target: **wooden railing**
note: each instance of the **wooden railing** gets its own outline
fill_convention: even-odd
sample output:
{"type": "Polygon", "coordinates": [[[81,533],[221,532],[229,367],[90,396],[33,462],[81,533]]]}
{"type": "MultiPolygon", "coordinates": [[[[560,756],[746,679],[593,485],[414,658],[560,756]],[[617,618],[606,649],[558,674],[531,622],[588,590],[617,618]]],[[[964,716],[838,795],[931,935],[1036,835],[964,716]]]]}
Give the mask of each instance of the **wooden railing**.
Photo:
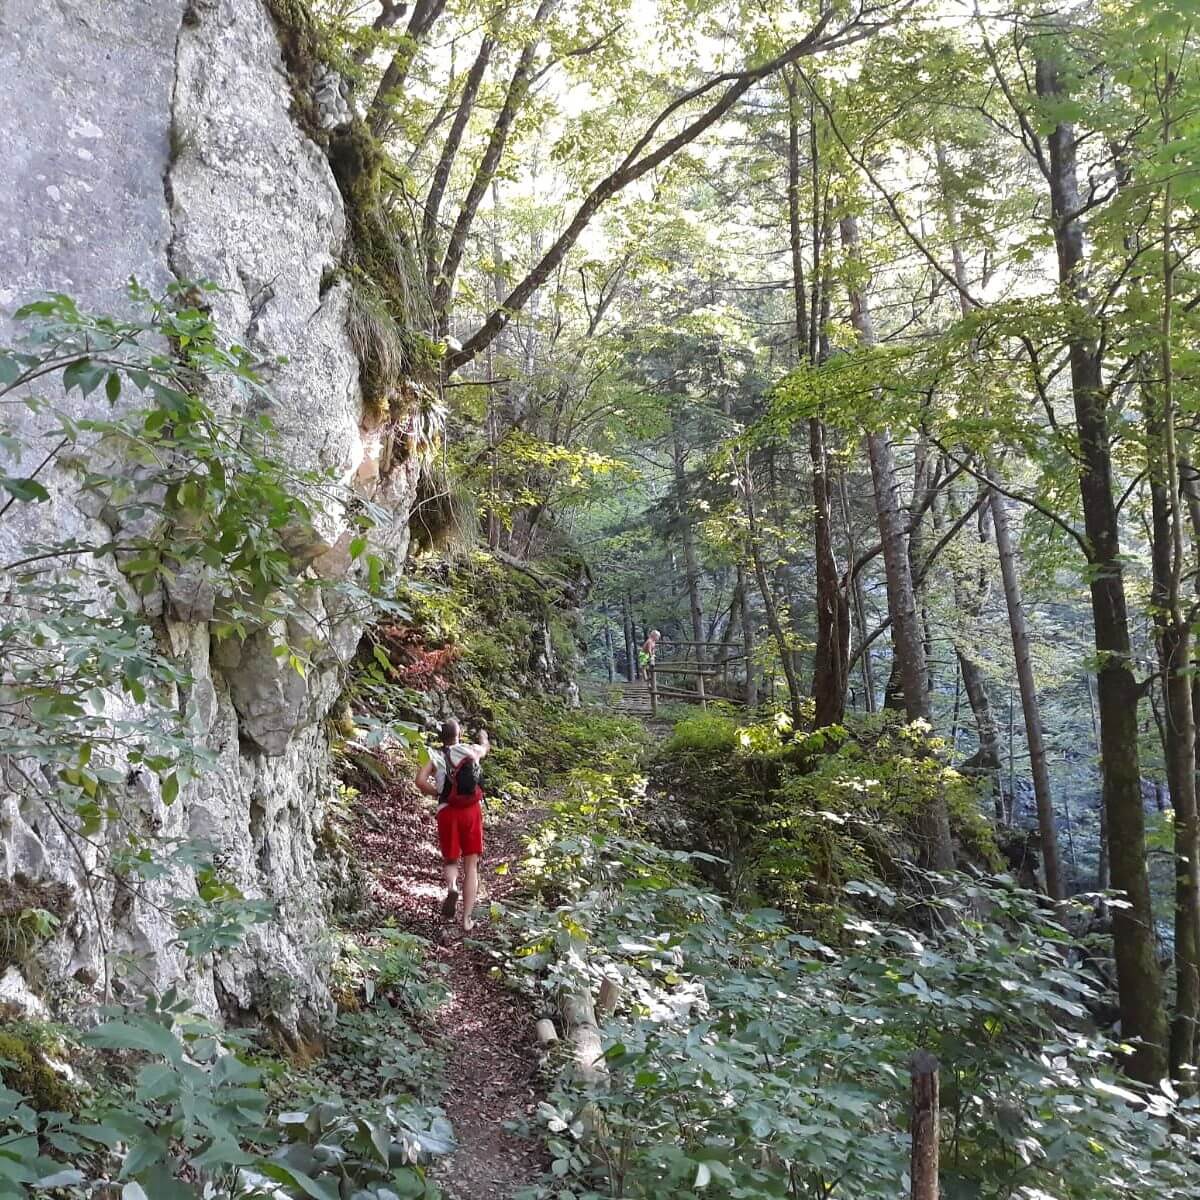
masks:
{"type": "Polygon", "coordinates": [[[685,650],[685,658],[674,660],[652,661],[646,669],[652,714],[657,715],[659,698],[697,703],[706,709],[709,696],[705,680],[720,680],[723,690],[728,681],[730,664],[745,661],[746,654],[734,651],[727,643],[715,642],[673,641],[667,648],[674,650],[680,648],[685,650]],[[696,680],[692,690],[662,685],[659,676],[682,676],[696,680]],[[688,656],[691,650],[696,651],[694,658],[688,656]]]}

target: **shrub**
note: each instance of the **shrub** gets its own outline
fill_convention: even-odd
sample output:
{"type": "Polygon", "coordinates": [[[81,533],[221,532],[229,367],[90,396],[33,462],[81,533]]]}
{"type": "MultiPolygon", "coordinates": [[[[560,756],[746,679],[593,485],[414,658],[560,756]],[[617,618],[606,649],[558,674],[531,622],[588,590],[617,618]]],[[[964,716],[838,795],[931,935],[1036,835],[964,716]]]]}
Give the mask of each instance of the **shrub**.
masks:
{"type": "Polygon", "coordinates": [[[796,931],[774,910],[739,911],[694,883],[694,857],[639,841],[632,798],[594,787],[566,792],[553,818],[557,832],[535,840],[532,849],[539,894],[560,896],[558,908],[513,908],[505,925],[511,969],[536,993],[595,988],[602,976],[620,981],[621,1006],[602,1028],[610,1076],[602,1089],[580,1085],[567,1068],[539,1115],[553,1163],[545,1184],[525,1196],[596,1200],[605,1195],[634,1200],[699,1193],[721,1200],[892,1200],[908,1190],[908,1060],[917,1047],[933,1051],[942,1063],[944,1195],[1065,1200],[1124,1200],[1132,1194],[1186,1200],[1200,1187],[1200,1168],[1190,1151],[1196,1113],[1169,1088],[1140,1090],[1116,1074],[1119,1050],[1088,1031],[1086,1006],[1093,982],[1071,964],[1071,938],[1040,906],[1040,898],[1001,879],[959,882],[950,897],[910,902],[881,884],[850,882],[843,900],[872,914],[846,917],[839,949],[796,931]]]}
{"type": "Polygon", "coordinates": [[[742,725],[732,714],[718,710],[692,714],[678,723],[660,755],[655,773],[663,787],[682,797],[692,826],[692,842],[729,860],[724,882],[742,898],[757,892],[824,936],[836,937],[843,886],[851,879],[871,876],[893,882],[915,856],[922,809],[939,797],[945,798],[964,858],[985,870],[997,870],[1001,863],[990,828],[981,814],[976,786],[938,760],[937,743],[893,713],[856,718],[844,725],[793,735],[784,716],[742,725]]]}

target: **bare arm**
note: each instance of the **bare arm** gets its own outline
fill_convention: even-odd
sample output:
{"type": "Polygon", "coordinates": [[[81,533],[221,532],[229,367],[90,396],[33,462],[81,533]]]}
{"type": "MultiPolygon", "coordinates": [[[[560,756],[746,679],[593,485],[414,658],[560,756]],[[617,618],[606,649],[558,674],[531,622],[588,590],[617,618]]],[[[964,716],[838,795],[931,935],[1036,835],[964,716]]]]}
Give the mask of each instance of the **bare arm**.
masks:
{"type": "Polygon", "coordinates": [[[491,748],[489,735],[485,729],[480,729],[477,742],[470,748],[477,760],[480,760],[488,754],[491,748]]]}
{"type": "Polygon", "coordinates": [[[415,785],[419,791],[428,796],[436,796],[437,790],[434,778],[436,769],[436,765],[431,757],[420,769],[415,781],[415,785]]]}

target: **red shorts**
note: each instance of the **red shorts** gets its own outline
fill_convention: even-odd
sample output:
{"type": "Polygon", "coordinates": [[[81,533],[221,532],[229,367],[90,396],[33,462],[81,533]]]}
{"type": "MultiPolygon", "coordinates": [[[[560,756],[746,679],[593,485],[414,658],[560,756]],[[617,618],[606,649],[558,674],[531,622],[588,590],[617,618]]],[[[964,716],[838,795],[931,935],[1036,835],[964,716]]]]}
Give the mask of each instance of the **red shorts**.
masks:
{"type": "Polygon", "coordinates": [[[483,825],[481,804],[475,803],[466,807],[444,806],[436,813],[440,848],[444,862],[455,862],[461,857],[471,855],[481,855],[483,851],[483,825]]]}

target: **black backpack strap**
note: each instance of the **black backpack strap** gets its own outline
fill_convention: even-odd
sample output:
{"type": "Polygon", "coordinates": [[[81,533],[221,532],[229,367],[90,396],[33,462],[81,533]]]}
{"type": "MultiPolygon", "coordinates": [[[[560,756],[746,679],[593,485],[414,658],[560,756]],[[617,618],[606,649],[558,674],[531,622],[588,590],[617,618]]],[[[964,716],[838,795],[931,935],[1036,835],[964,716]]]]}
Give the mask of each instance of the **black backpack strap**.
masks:
{"type": "Polygon", "coordinates": [[[445,778],[439,799],[439,803],[447,803],[452,793],[455,780],[455,770],[452,763],[449,746],[442,749],[445,766],[445,778]]]}

